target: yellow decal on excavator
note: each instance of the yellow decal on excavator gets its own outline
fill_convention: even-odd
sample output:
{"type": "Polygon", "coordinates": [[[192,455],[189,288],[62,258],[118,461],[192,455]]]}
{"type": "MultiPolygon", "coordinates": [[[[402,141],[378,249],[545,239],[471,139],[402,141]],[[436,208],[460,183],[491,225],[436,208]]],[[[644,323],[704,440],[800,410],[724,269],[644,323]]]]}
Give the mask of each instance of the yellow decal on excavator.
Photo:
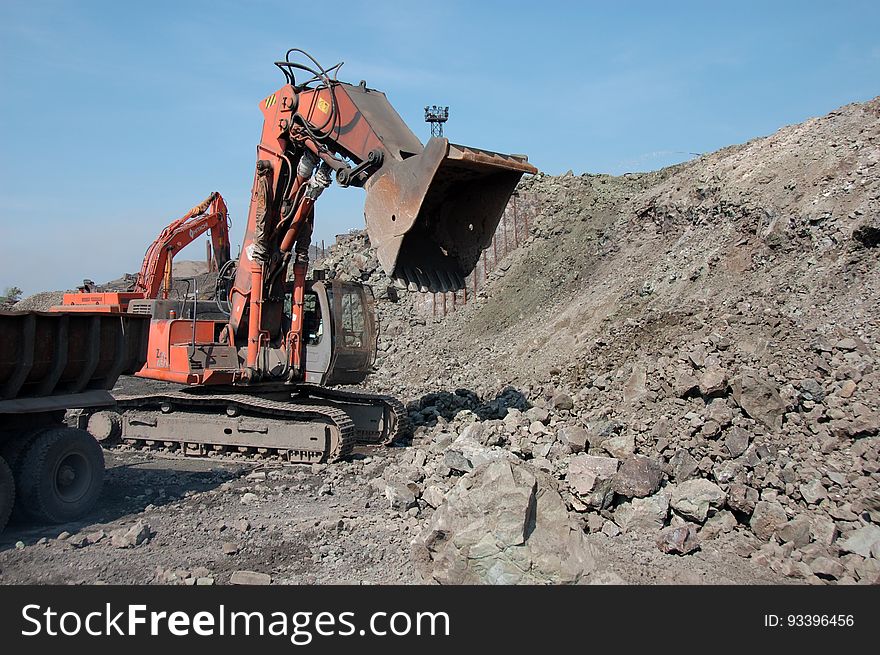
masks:
{"type": "Polygon", "coordinates": [[[317,104],[317,108],[323,113],[328,114],[330,106],[328,102],[323,98],[319,98],[317,104]]]}
{"type": "Polygon", "coordinates": [[[270,96],[265,100],[265,106],[267,109],[274,105],[276,101],[276,94],[274,94],[270,96]]]}

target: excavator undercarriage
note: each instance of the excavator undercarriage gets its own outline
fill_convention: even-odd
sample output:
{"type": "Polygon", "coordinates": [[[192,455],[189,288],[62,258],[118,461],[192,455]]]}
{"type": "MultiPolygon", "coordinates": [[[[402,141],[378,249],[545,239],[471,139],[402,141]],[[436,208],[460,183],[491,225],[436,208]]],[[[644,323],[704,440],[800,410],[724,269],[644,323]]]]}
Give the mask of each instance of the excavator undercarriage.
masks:
{"type": "Polygon", "coordinates": [[[106,447],[122,444],[191,456],[253,455],[300,463],[331,462],[349,455],[356,444],[390,444],[408,434],[408,420],[404,406],[395,398],[351,387],[342,388],[330,385],[362,383],[375,360],[377,331],[372,296],[363,285],[327,280],[308,283],[304,305],[305,381],[283,382],[285,361],[265,350],[265,359],[258,362],[265,374],[282,380],[235,386],[239,357],[235,349],[203,339],[194,346],[191,335],[223,327],[222,320],[172,319],[154,313],[146,363],[136,376],[176,383],[174,389],[136,394],[116,393],[116,410],[80,411],[76,426],[87,430],[106,447]],[[162,352],[170,352],[179,377],[168,379],[156,374],[165,372],[162,352]],[[230,384],[217,383],[225,378],[230,384]]]}
{"type": "Polygon", "coordinates": [[[389,445],[406,434],[409,424],[404,406],[395,398],[363,391],[331,389],[314,385],[298,385],[292,388],[248,390],[245,394],[239,389],[212,388],[209,393],[202,389],[185,387],[178,391],[139,395],[116,395],[117,407],[93,412],[84,409],[77,422],[107,447],[119,444],[191,456],[245,455],[277,459],[293,463],[333,462],[350,455],[358,444],[376,444],[389,445]]]}

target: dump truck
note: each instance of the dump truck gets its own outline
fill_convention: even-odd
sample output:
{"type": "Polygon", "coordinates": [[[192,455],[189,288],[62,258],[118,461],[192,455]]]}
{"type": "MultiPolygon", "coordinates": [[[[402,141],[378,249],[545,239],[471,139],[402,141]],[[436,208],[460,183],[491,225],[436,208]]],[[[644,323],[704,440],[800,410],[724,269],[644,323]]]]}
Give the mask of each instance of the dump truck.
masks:
{"type": "Polygon", "coordinates": [[[102,448],[87,431],[66,425],[66,410],[112,408],[116,403],[110,392],[120,375],[137,372],[145,363],[150,317],[89,312],[71,314],[42,312],[0,312],[0,531],[4,529],[12,512],[44,522],[64,522],[77,519],[90,511],[99,497],[103,485],[104,461],[102,448]]]}

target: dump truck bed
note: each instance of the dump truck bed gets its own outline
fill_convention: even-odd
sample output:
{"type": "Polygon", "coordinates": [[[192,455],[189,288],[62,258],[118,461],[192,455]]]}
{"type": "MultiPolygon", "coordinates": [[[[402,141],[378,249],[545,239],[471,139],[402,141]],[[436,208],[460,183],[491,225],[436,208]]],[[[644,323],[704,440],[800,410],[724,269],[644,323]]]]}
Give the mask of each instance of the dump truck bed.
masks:
{"type": "Polygon", "coordinates": [[[150,317],[123,314],[34,312],[0,312],[0,412],[15,411],[21,400],[65,396],[112,389],[121,374],[134,374],[145,362],[150,317]]]}

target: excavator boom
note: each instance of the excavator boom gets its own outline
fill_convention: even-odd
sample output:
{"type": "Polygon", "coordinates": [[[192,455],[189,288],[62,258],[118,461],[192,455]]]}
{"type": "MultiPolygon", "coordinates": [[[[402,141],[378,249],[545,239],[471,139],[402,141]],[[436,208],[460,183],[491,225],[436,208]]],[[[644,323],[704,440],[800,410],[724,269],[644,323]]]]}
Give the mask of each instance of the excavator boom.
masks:
{"type": "Polygon", "coordinates": [[[434,137],[424,147],[381,92],[367,87],[365,83],[356,86],[330,79],[327,84],[298,91],[293,86],[282,88],[262,103],[267,126],[290,123],[293,135],[305,132],[302,142],[333,169],[341,186],[362,186],[366,189],[365,218],[367,232],[385,272],[416,291],[453,291],[464,287],[464,278],[473,271],[481,252],[489,245],[511,195],[523,173],[537,173],[524,155],[507,155],[450,143],[447,139],[434,137]],[[334,153],[335,158],[321,151],[322,146],[334,153]]]}
{"type": "Polygon", "coordinates": [[[68,312],[77,311],[116,313],[128,312],[130,303],[144,300],[167,299],[172,286],[173,258],[181,250],[203,234],[210,233],[214,263],[219,269],[230,260],[230,246],[228,230],[228,211],[224,200],[218,192],[212,192],[205,200],[165,227],[147,250],[132,291],[124,292],[95,291],[86,286],[82,287],[79,292],[64,294],[62,304],[52,308],[52,311],[68,312]]]}
{"type": "Polygon", "coordinates": [[[135,291],[142,293],[145,299],[159,298],[160,292],[163,298],[167,298],[171,287],[173,257],[181,250],[201,235],[210,231],[213,253],[213,260],[218,268],[223,266],[230,258],[230,244],[228,230],[228,211],[224,200],[218,192],[212,192],[203,202],[189,210],[185,215],[168,225],[148,249],[135,285],[135,291]]]}
{"type": "Polygon", "coordinates": [[[288,376],[295,378],[303,373],[303,294],[315,203],[334,175],[341,186],[361,186],[366,192],[364,213],[368,235],[386,272],[407,288],[424,291],[451,291],[463,288],[465,277],[472,272],[483,249],[488,246],[508,201],[523,173],[537,173],[525,156],[507,155],[450,143],[444,138],[433,138],[424,146],[380,91],[339,81],[330,73],[341,65],[326,69],[304,51],[292,49],[277,63],[288,83],[259,102],[264,117],[246,233],[230,298],[231,312],[227,336],[234,345],[246,348],[244,380],[254,381],[266,375],[259,362],[263,349],[277,343],[288,355],[288,376]],[[293,271],[293,291],[289,328],[283,329],[284,284],[290,264],[293,271]],[[304,55],[306,64],[289,60],[292,53],[304,55]],[[310,75],[303,83],[296,80],[302,70],[310,75]]]}

